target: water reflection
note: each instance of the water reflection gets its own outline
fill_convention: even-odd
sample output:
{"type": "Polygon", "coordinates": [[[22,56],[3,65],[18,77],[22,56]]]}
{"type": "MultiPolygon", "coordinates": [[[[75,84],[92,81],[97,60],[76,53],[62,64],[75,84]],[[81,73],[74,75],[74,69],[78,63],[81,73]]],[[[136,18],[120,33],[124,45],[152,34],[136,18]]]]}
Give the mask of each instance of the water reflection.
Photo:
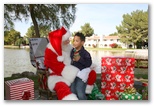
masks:
{"type": "Polygon", "coordinates": [[[124,51],[106,51],[92,50],[88,50],[91,55],[93,63],[97,65],[96,70],[97,73],[100,73],[101,71],[101,57],[108,56],[119,56],[117,57],[125,56],[124,51]]]}
{"type": "Polygon", "coordinates": [[[36,73],[36,69],[31,65],[29,55],[29,51],[25,49],[4,49],[4,77],[9,77],[14,73],[21,73],[25,71],[28,71],[36,73]]]}

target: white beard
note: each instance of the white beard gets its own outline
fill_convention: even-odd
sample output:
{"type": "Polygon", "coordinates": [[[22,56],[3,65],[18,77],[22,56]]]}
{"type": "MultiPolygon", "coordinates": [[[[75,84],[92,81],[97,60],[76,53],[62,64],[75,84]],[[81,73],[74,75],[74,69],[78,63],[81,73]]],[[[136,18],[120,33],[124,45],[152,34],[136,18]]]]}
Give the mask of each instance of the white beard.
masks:
{"type": "Polygon", "coordinates": [[[62,45],[62,54],[64,57],[64,61],[63,61],[65,65],[70,65],[71,63],[71,59],[70,55],[71,51],[73,48],[70,44],[66,45],[62,45]]]}

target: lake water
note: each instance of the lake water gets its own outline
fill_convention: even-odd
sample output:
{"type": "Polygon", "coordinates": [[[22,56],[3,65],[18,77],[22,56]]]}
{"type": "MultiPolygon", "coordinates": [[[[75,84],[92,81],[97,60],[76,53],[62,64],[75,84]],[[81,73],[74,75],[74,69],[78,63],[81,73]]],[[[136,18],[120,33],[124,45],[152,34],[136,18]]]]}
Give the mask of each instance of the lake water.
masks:
{"type": "Polygon", "coordinates": [[[97,73],[100,73],[101,71],[101,58],[107,56],[114,56],[121,57],[125,56],[124,51],[104,51],[100,50],[102,51],[96,50],[89,50],[90,53],[92,58],[93,63],[97,65],[96,70],[97,73]]]}
{"type": "Polygon", "coordinates": [[[36,73],[36,68],[33,67],[30,62],[29,50],[25,49],[4,49],[4,77],[9,77],[14,73],[21,73],[25,71],[28,71],[36,73]]]}
{"type": "MultiPolygon", "coordinates": [[[[33,72],[36,73],[36,68],[34,68],[31,64],[30,60],[29,51],[28,49],[6,49],[5,47],[4,52],[4,77],[9,77],[14,73],[21,73],[25,71],[33,72]]],[[[101,57],[106,56],[124,56],[124,51],[118,52],[120,51],[104,51],[92,50],[88,50],[90,53],[92,57],[93,63],[97,65],[97,66],[96,70],[99,74],[101,70],[101,57]]]]}

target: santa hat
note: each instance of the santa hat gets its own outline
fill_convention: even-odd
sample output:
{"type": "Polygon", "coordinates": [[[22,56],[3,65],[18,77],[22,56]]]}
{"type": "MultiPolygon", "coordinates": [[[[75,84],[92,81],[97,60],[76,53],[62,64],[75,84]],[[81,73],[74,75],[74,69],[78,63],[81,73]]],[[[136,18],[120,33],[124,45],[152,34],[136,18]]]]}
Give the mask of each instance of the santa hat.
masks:
{"type": "Polygon", "coordinates": [[[91,94],[92,90],[93,90],[94,84],[96,80],[96,78],[97,76],[95,71],[93,69],[89,74],[89,76],[87,82],[86,90],[86,94],[91,94]]]}
{"type": "Polygon", "coordinates": [[[67,31],[64,27],[60,27],[62,28],[56,30],[49,33],[49,38],[50,44],[51,44],[53,48],[55,53],[58,55],[57,60],[61,62],[65,59],[64,58],[62,55],[62,41],[63,41],[67,40],[70,36],[71,35],[69,31],[67,31]]]}

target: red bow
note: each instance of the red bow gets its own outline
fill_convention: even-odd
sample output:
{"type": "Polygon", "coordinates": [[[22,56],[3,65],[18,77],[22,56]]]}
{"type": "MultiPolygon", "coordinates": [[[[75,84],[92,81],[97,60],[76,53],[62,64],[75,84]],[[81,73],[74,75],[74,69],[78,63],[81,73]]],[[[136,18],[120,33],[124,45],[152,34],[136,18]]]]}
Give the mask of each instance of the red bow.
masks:
{"type": "Polygon", "coordinates": [[[24,93],[22,97],[22,100],[29,100],[29,99],[31,96],[30,91],[24,91],[24,93]]]}

